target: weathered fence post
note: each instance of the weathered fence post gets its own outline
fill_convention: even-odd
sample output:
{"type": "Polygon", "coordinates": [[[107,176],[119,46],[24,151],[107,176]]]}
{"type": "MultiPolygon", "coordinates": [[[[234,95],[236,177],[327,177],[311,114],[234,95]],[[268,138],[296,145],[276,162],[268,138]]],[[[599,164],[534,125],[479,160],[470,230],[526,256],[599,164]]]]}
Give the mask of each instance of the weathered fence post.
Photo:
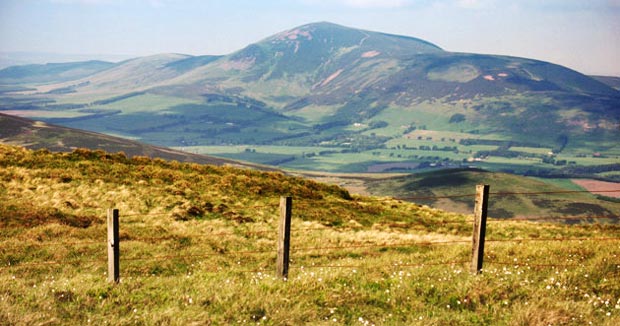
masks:
{"type": "Polygon", "coordinates": [[[489,192],[490,185],[476,185],[476,192],[474,213],[473,236],[472,256],[471,273],[477,274],[481,272],[483,264],[486,227],[489,192]]]}
{"type": "Polygon", "coordinates": [[[107,226],[108,234],[107,238],[108,256],[108,282],[119,283],[120,279],[120,270],[119,266],[120,260],[120,252],[119,229],[119,209],[109,209],[107,216],[107,226]]]}
{"type": "Polygon", "coordinates": [[[292,197],[280,197],[280,211],[279,232],[278,234],[276,270],[278,276],[286,279],[288,276],[289,263],[290,241],[291,218],[292,206],[292,197]]]}

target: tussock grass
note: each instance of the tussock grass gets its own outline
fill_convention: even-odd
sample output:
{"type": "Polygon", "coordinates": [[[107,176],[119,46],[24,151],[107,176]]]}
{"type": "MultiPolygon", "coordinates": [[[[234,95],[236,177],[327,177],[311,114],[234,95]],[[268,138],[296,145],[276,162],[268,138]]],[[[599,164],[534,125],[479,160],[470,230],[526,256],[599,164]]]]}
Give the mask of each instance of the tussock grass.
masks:
{"type": "Polygon", "coordinates": [[[568,225],[507,221],[489,223],[484,273],[476,276],[469,274],[471,217],[389,199],[352,196],[340,188],[275,173],[178,163],[82,150],[61,155],[0,145],[0,320],[7,325],[210,325],[250,324],[273,325],[589,325],[617,325],[620,320],[620,241],[614,240],[620,233],[617,225],[568,225]],[[294,196],[290,278],[284,281],[275,276],[278,201],[281,194],[294,196]],[[106,283],[106,209],[113,207],[121,209],[121,284],[113,285],[106,283]]]}

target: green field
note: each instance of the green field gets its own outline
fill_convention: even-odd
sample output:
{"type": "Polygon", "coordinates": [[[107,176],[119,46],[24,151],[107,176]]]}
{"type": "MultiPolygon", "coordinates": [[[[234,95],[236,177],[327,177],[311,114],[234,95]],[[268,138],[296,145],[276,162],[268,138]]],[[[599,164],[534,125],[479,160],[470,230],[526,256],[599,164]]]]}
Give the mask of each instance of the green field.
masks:
{"type": "Polygon", "coordinates": [[[90,108],[97,110],[97,109],[106,110],[120,110],[122,115],[127,115],[144,112],[157,115],[171,114],[172,112],[167,110],[179,105],[190,104],[197,104],[202,103],[198,100],[152,94],[144,94],[102,105],[94,105],[90,108]]]}
{"type": "MultiPolygon", "coordinates": [[[[350,172],[354,173],[367,172],[378,164],[395,163],[405,163],[413,165],[421,165],[426,168],[455,167],[480,167],[496,171],[511,171],[517,173],[522,173],[535,169],[546,170],[556,170],[572,166],[593,167],[620,163],[619,157],[582,157],[578,155],[562,154],[553,157],[555,163],[543,162],[543,157],[547,157],[547,149],[518,147],[519,152],[528,153],[532,156],[507,157],[493,156],[477,158],[475,154],[482,151],[491,151],[496,150],[498,146],[484,145],[462,145],[443,137],[433,136],[428,140],[407,139],[389,142],[390,148],[353,152],[341,147],[279,146],[244,145],[234,146],[196,146],[176,147],[179,149],[193,153],[206,154],[259,163],[264,164],[278,159],[271,159],[270,155],[275,158],[285,156],[291,159],[276,165],[282,168],[319,171],[350,172]],[[456,150],[444,150],[455,146],[456,150]]],[[[612,177],[617,174],[606,172],[601,172],[601,178],[612,177]]],[[[394,168],[389,171],[395,172],[400,169],[394,168]]],[[[406,171],[411,170],[403,168],[399,171],[406,171]]],[[[441,132],[433,134],[441,136],[441,132]]]]}
{"type": "MultiPolygon", "coordinates": [[[[152,91],[142,91],[109,97],[102,100],[82,99],[82,104],[58,102],[50,99],[2,98],[9,103],[29,104],[43,103],[47,104],[20,111],[23,115],[75,128],[115,135],[151,144],[184,149],[194,153],[215,155],[288,169],[357,173],[364,172],[418,172],[436,168],[476,167],[528,175],[547,175],[580,167],[591,169],[594,176],[610,180],[619,180],[613,172],[620,168],[603,168],[608,165],[620,165],[620,147],[613,130],[603,128],[585,131],[574,128],[547,127],[541,121],[552,116],[564,99],[545,95],[529,94],[488,97],[482,100],[424,100],[409,105],[383,104],[360,97],[340,105],[332,104],[326,105],[312,104],[282,111],[275,103],[286,95],[282,93],[265,102],[243,95],[208,94],[187,96],[182,89],[162,87],[152,91]]],[[[581,119],[577,107],[562,111],[562,119],[581,119]]]]}

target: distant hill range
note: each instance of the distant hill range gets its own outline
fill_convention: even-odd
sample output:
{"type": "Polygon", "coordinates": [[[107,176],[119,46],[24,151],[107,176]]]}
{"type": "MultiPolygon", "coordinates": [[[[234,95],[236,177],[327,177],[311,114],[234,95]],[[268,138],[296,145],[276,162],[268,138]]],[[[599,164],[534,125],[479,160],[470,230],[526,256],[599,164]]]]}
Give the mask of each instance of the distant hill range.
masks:
{"type": "Polygon", "coordinates": [[[127,60],[119,63],[87,62],[54,65],[10,67],[0,71],[0,109],[9,114],[34,117],[50,123],[138,139],[145,142],[166,146],[226,145],[236,144],[316,146],[327,146],[349,151],[362,151],[393,146],[395,141],[408,138],[413,130],[429,130],[451,133],[449,137],[466,144],[498,145],[500,150],[510,151],[511,147],[545,147],[556,153],[567,151],[590,153],[616,151],[620,137],[620,93],[616,79],[603,77],[593,78],[559,65],[531,59],[503,56],[448,52],[429,42],[416,38],[355,29],[329,23],[314,23],[283,31],[226,56],[191,56],[179,54],[164,54],[127,60]]]}
{"type": "Polygon", "coordinates": [[[60,63],[34,64],[13,66],[0,70],[0,83],[5,84],[38,84],[54,82],[59,82],[73,80],[89,76],[101,71],[105,70],[115,65],[113,63],[101,61],[86,61],[84,62],[60,63]]]}

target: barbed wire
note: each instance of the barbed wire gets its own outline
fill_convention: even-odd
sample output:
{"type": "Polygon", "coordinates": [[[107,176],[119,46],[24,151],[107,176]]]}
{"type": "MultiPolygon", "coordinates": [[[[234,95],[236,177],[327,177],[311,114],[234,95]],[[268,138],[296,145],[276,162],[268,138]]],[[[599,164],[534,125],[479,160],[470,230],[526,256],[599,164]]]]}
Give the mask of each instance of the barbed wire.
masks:
{"type": "Polygon", "coordinates": [[[203,258],[215,256],[221,256],[228,255],[232,256],[241,255],[250,255],[257,254],[274,253],[275,250],[271,249],[266,249],[262,250],[255,250],[233,251],[216,252],[204,254],[177,255],[164,255],[145,257],[124,257],[123,260],[126,261],[133,261],[156,260],[182,259],[195,258],[203,258]]]}
{"type": "Polygon", "coordinates": [[[487,222],[525,222],[529,221],[550,220],[555,220],[578,221],[586,220],[609,219],[620,219],[620,216],[554,216],[547,217],[527,217],[505,218],[491,218],[487,219],[487,222]]]}
{"type": "Polygon", "coordinates": [[[521,242],[540,241],[544,241],[548,242],[555,241],[598,241],[602,242],[609,241],[620,241],[620,238],[611,237],[605,238],[576,238],[559,237],[555,238],[533,238],[511,239],[486,239],[485,242],[521,242]]]}
{"type": "MultiPolygon", "coordinates": [[[[224,267],[220,266],[201,266],[200,273],[211,273],[215,274],[220,273],[224,270],[229,273],[263,273],[268,274],[266,273],[270,272],[265,269],[261,268],[253,269],[231,269],[229,265],[224,267]]],[[[131,275],[127,277],[136,277],[136,273],[141,277],[160,277],[163,276],[158,273],[150,273],[146,271],[137,269],[128,269],[123,273],[131,275]]]]}
{"type": "Polygon", "coordinates": [[[394,200],[426,200],[443,199],[462,198],[471,197],[475,197],[476,194],[470,194],[445,195],[439,196],[418,196],[398,197],[394,197],[394,200]]]}
{"type": "MultiPolygon", "coordinates": [[[[184,212],[182,211],[178,212],[174,211],[167,211],[169,212],[151,213],[139,213],[123,214],[119,214],[119,217],[142,217],[159,216],[163,216],[177,214],[184,212]]],[[[237,206],[226,206],[226,209],[234,209],[241,210],[245,209],[268,208],[277,208],[279,204],[266,204],[264,205],[259,205],[241,206],[235,205],[237,206]]]]}
{"type": "MultiPolygon", "coordinates": [[[[351,268],[362,269],[367,268],[371,266],[358,265],[340,264],[341,265],[331,264],[327,265],[323,264],[303,265],[298,266],[292,265],[288,268],[305,269],[328,268],[351,268]]],[[[413,264],[407,263],[402,264],[386,265],[394,268],[399,267],[416,267],[435,266],[452,265],[456,265],[470,263],[469,261],[450,261],[451,262],[428,263],[430,262],[422,263],[417,263],[413,264]]],[[[372,266],[374,268],[376,266],[372,266]]]]}
{"type": "Polygon", "coordinates": [[[39,242],[17,243],[3,243],[2,246],[4,247],[17,248],[21,248],[31,246],[49,246],[53,247],[68,246],[80,246],[85,245],[105,244],[106,242],[104,239],[99,241],[87,241],[65,242],[43,242],[37,241],[39,242]]]}
{"type": "MultiPolygon", "coordinates": [[[[493,264],[509,266],[530,267],[550,267],[554,268],[571,267],[588,267],[583,264],[568,264],[570,263],[554,264],[549,263],[545,264],[537,263],[524,262],[526,263],[518,262],[510,262],[491,260],[485,259],[484,264],[493,264]]],[[[608,266],[616,266],[620,268],[620,261],[615,263],[611,263],[605,264],[608,266]]]]}
{"type": "MultiPolygon", "coordinates": [[[[381,248],[419,246],[449,245],[471,243],[471,240],[452,240],[448,241],[425,241],[377,244],[362,244],[338,246],[307,247],[297,248],[290,251],[297,252],[319,250],[335,250],[365,248],[381,248]]],[[[159,261],[163,260],[178,259],[203,258],[215,256],[222,256],[249,255],[270,253],[274,254],[274,249],[263,249],[261,250],[247,250],[216,252],[204,254],[176,255],[164,255],[145,257],[123,257],[122,261],[143,261],[154,260],[159,261]]],[[[620,241],[620,238],[609,237],[607,238],[536,238],[514,239],[489,239],[485,242],[514,242],[549,241],[620,241]]],[[[0,270],[15,267],[21,268],[28,267],[55,266],[53,265],[72,264],[101,263],[105,260],[64,260],[60,261],[52,261],[11,264],[7,266],[0,266],[0,270]]],[[[546,267],[553,266],[557,267],[568,266],[581,266],[577,264],[541,264],[495,261],[491,260],[490,263],[509,265],[517,265],[546,267]]],[[[355,267],[357,266],[326,265],[312,265],[305,268],[326,267],[355,267]]],[[[417,266],[432,265],[432,263],[422,263],[418,264],[399,264],[399,266],[417,266]]],[[[456,262],[442,263],[443,264],[453,264],[456,262]]]]}
{"type": "Polygon", "coordinates": [[[160,241],[175,240],[179,240],[187,238],[191,239],[198,238],[208,238],[232,236],[236,236],[245,235],[245,236],[254,235],[274,233],[278,231],[272,230],[264,230],[260,231],[240,231],[209,233],[205,234],[193,235],[173,235],[158,237],[142,237],[130,238],[123,241],[138,241],[149,242],[160,241]]]}
{"type": "MultiPolygon", "coordinates": [[[[139,261],[158,260],[156,261],[175,259],[203,258],[215,256],[229,255],[230,256],[274,253],[273,249],[265,249],[261,250],[252,250],[234,251],[216,252],[204,254],[176,255],[164,255],[145,257],[122,257],[122,261],[139,261]]],[[[9,264],[10,265],[0,266],[0,269],[4,269],[12,267],[27,267],[46,266],[66,264],[84,263],[101,262],[105,262],[105,260],[59,260],[55,261],[49,261],[41,262],[9,264]]]]}
{"type": "Polygon", "coordinates": [[[119,218],[128,217],[144,217],[157,216],[161,216],[173,214],[173,212],[163,212],[159,213],[140,213],[124,214],[120,214],[119,212],[119,218]]]}
{"type": "Polygon", "coordinates": [[[21,263],[13,264],[9,263],[8,265],[0,266],[0,270],[3,270],[13,268],[27,268],[32,267],[49,266],[75,264],[103,263],[107,261],[100,259],[95,260],[72,260],[54,261],[32,262],[21,263]]]}
{"type": "MultiPolygon", "coordinates": [[[[346,203],[362,203],[381,202],[386,203],[396,201],[434,200],[439,199],[449,199],[460,198],[475,197],[476,193],[468,193],[464,194],[440,195],[401,196],[385,198],[364,198],[360,200],[342,200],[337,202],[346,203]]],[[[499,197],[508,196],[523,195],[527,196],[563,194],[588,193],[594,194],[605,193],[620,193],[620,189],[615,190],[599,190],[595,191],[585,190],[568,190],[550,191],[528,192],[491,192],[488,194],[499,197]]],[[[295,198],[295,202],[324,202],[325,199],[295,198]]]]}
{"type": "Polygon", "coordinates": [[[489,195],[499,196],[526,195],[539,195],[562,194],[585,193],[613,193],[617,192],[620,193],[620,189],[615,190],[599,190],[595,191],[581,190],[575,190],[555,191],[551,191],[529,192],[490,192],[489,195]]]}
{"type": "MultiPolygon", "coordinates": [[[[324,246],[291,248],[292,253],[319,250],[339,250],[363,248],[377,248],[447,245],[471,243],[471,240],[452,240],[450,241],[424,241],[372,244],[352,244],[336,246],[324,246]]],[[[278,230],[270,230],[219,232],[200,235],[172,235],[160,237],[130,237],[121,241],[161,241],[190,238],[237,236],[242,235],[246,236],[274,233],[278,230]]],[[[146,257],[123,257],[123,261],[156,260],[202,258],[220,255],[246,255],[274,253],[274,249],[252,250],[228,251],[215,253],[184,255],[165,255],[146,257]]],[[[390,202],[408,200],[450,199],[455,198],[472,197],[476,194],[457,194],[441,196],[416,196],[354,200],[337,200],[337,202],[349,204],[362,204],[376,202],[390,202]]],[[[543,241],[547,242],[558,241],[620,241],[619,237],[593,238],[549,237],[545,238],[497,239],[486,239],[485,241],[491,243],[498,243],[507,242],[514,243],[543,241]]],[[[619,216],[542,216],[505,219],[489,219],[488,222],[553,220],[576,221],[606,219],[619,219],[619,216]]],[[[585,193],[611,193],[620,192],[619,188],[618,190],[583,191],[579,190],[528,192],[493,192],[489,195],[498,196],[520,196],[585,193]]],[[[104,260],[65,260],[61,261],[30,262],[7,266],[0,266],[0,269],[18,266],[23,267],[51,266],[65,264],[81,264],[99,262],[104,260]]],[[[61,246],[106,245],[106,239],[96,241],[44,242],[29,242],[24,246],[61,246]]],[[[279,204],[272,204],[241,206],[226,206],[228,210],[242,210],[262,208],[276,208],[279,204]]],[[[178,212],[171,211],[158,213],[142,213],[122,214],[121,217],[142,217],[171,215],[178,212]]],[[[325,201],[325,199],[300,198],[295,200],[296,206],[315,208],[308,202],[325,201]]],[[[335,229],[326,227],[293,228],[291,232],[326,231],[335,229]]],[[[434,221],[430,224],[457,224],[472,223],[473,221],[467,220],[463,221],[434,221]]],[[[538,266],[542,267],[555,266],[579,266],[574,264],[534,264],[528,263],[524,266],[538,266]]],[[[518,265],[524,263],[493,261],[489,263],[511,265],[518,265]]],[[[323,267],[343,267],[334,265],[323,265],[323,267]]],[[[413,266],[422,266],[426,264],[414,264],[413,266]]]]}
{"type": "Polygon", "coordinates": [[[338,246],[307,247],[295,248],[291,248],[291,252],[305,251],[322,250],[338,250],[342,249],[365,248],[378,248],[399,247],[416,246],[414,245],[422,246],[445,245],[449,244],[464,243],[471,243],[471,240],[454,240],[450,241],[429,241],[409,242],[395,243],[373,244],[357,244],[338,246]]]}
{"type": "MultiPolygon", "coordinates": [[[[258,231],[243,231],[221,232],[198,235],[173,235],[158,237],[131,237],[121,240],[126,241],[134,241],[151,242],[186,239],[234,236],[248,236],[275,233],[279,232],[276,230],[260,230],[258,231]]],[[[491,218],[486,222],[521,222],[547,220],[582,221],[584,220],[607,219],[620,219],[620,216],[578,216],[568,217],[553,216],[549,217],[538,217],[499,219],[491,218]]],[[[32,246],[54,246],[52,247],[71,246],[106,245],[106,239],[92,241],[54,242],[30,242],[23,244],[6,243],[2,245],[12,248],[16,248],[32,246]]],[[[605,241],[616,241],[620,238],[539,238],[530,238],[528,239],[487,239],[486,242],[512,242],[535,241],[590,241],[594,240],[605,241]]],[[[330,231],[334,231],[334,228],[324,227],[311,227],[307,228],[299,228],[291,229],[291,232],[330,231]]],[[[466,221],[436,221],[432,224],[440,224],[444,225],[473,223],[473,221],[464,220],[466,221]]],[[[379,247],[396,245],[401,246],[405,246],[408,244],[390,244],[374,245],[379,247]]],[[[315,249],[336,249],[331,247],[316,247],[315,249]]],[[[359,247],[359,245],[348,246],[342,248],[352,248],[359,247]]],[[[424,245],[425,243],[411,243],[411,245],[424,245]]],[[[302,248],[296,250],[306,250],[302,248]]],[[[408,225],[402,227],[410,227],[408,225]]]]}

